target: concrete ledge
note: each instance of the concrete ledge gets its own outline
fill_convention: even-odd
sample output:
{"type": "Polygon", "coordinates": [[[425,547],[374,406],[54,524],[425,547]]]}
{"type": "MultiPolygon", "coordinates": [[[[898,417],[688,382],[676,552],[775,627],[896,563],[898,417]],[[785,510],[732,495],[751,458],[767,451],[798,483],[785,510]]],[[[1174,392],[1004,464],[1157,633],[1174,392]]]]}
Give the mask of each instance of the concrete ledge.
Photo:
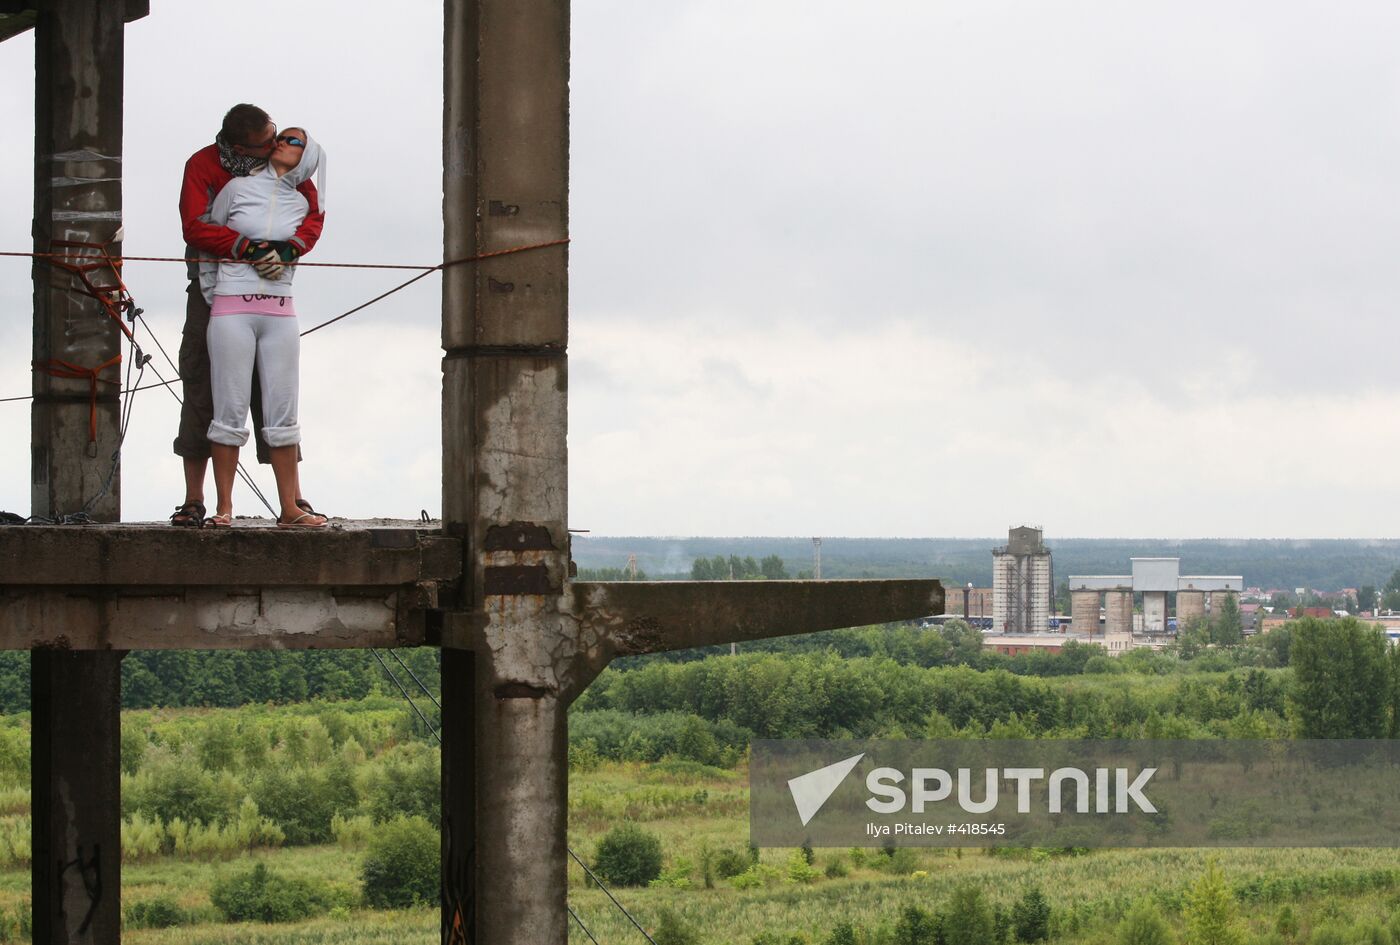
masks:
{"type": "Polygon", "coordinates": [[[615,655],[648,653],[896,621],[944,613],[944,589],[938,580],[850,580],[838,581],[597,582],[574,582],[572,587],[583,621],[591,630],[610,641],[615,655]]]}
{"type": "Polygon", "coordinates": [[[462,543],[422,524],[379,520],[366,522],[334,521],[329,529],[300,531],[276,528],[270,520],[239,521],[230,529],[188,529],[147,523],[81,526],[0,526],[0,587],[131,586],[195,587],[358,586],[383,587],[458,580],[462,572],[462,543]]]}
{"type": "Polygon", "coordinates": [[[305,649],[386,647],[420,645],[424,642],[424,620],[414,588],[390,590],[266,587],[262,588],[135,588],[131,589],[49,588],[22,591],[0,588],[0,649],[56,648],[77,650],[184,649],[305,649]]]}

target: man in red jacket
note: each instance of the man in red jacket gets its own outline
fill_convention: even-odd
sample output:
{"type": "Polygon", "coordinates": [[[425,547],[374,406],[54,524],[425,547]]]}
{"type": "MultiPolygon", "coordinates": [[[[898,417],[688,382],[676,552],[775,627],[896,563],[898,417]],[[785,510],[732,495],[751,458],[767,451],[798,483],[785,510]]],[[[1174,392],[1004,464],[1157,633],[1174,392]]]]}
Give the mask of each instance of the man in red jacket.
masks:
{"type": "MultiPolygon", "coordinates": [[[[228,111],[214,143],[194,153],[185,164],[179,206],[187,257],[247,259],[267,278],[276,278],[286,264],[311,251],[320,236],[324,222],[314,184],[309,179],[297,188],[308,200],[309,211],[300,228],[284,248],[274,248],[265,243],[253,243],[228,227],[209,223],[209,212],[216,194],[235,176],[244,176],[262,170],[276,142],[276,127],[263,109],[250,104],[238,104],[228,111]]],[[[200,288],[198,263],[187,263],[187,310],[179,357],[179,366],[184,393],[179,429],[173,451],[183,459],[186,496],[171,518],[173,525],[200,526],[205,516],[204,485],[210,453],[207,431],[213,415],[209,360],[206,341],[210,310],[200,288]]],[[[254,376],[251,408],[258,462],[268,463],[267,447],[261,436],[262,419],[260,385],[254,376]]],[[[299,497],[297,503],[310,512],[310,505],[299,497]]]]}

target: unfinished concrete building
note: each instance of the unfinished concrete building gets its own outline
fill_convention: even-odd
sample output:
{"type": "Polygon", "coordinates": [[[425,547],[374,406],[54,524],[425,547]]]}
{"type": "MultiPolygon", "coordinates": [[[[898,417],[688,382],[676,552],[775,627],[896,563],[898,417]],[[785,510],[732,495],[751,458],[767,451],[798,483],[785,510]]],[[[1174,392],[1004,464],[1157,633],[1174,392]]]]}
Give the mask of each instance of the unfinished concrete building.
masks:
{"type": "Polygon", "coordinates": [[[993,630],[1002,633],[1029,633],[1047,629],[1053,606],[1054,591],[1052,557],[1044,543],[1042,529],[1024,526],[1010,529],[1007,545],[993,550],[993,630]]]}
{"type": "Polygon", "coordinates": [[[0,527],[0,647],[32,653],[33,942],[45,945],[113,945],[121,930],[120,664],[128,649],[441,647],[442,653],[442,942],[457,945],[565,945],[567,938],[567,709],[612,657],[941,614],[944,596],[938,581],[578,582],[571,569],[567,499],[569,7],[567,0],[444,0],[442,522],[346,523],[324,534],[286,534],[274,528],[187,529],[121,524],[120,392],[93,380],[124,352],[110,291],[83,291],[55,248],[82,253],[84,266],[121,262],[122,178],[142,171],[122,162],[124,21],[147,15],[145,0],[15,0],[0,4],[0,41],[32,31],[35,49],[34,315],[31,514],[60,524],[0,527]],[[36,370],[54,360],[77,366],[67,373],[36,370]]]}

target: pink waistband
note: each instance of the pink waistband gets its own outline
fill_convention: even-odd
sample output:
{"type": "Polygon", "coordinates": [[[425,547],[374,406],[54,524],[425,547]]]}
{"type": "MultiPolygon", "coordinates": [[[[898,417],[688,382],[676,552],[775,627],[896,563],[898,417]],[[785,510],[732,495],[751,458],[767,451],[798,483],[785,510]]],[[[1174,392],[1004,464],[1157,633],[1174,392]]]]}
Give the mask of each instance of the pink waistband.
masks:
{"type": "Polygon", "coordinates": [[[211,308],[211,316],[238,314],[249,314],[288,317],[296,316],[292,296],[278,296],[257,294],[247,295],[215,295],[211,308]]]}

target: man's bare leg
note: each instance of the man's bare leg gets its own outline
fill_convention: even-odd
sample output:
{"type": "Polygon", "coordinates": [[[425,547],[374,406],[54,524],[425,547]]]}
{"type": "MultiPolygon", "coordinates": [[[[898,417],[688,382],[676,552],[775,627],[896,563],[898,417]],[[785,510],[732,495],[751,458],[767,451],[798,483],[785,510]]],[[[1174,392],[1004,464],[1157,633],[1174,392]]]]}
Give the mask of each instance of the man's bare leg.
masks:
{"type": "Polygon", "coordinates": [[[197,502],[203,505],[205,493],[204,488],[208,462],[208,458],[194,458],[184,457],[183,465],[186,490],[185,503],[197,502]]]}

